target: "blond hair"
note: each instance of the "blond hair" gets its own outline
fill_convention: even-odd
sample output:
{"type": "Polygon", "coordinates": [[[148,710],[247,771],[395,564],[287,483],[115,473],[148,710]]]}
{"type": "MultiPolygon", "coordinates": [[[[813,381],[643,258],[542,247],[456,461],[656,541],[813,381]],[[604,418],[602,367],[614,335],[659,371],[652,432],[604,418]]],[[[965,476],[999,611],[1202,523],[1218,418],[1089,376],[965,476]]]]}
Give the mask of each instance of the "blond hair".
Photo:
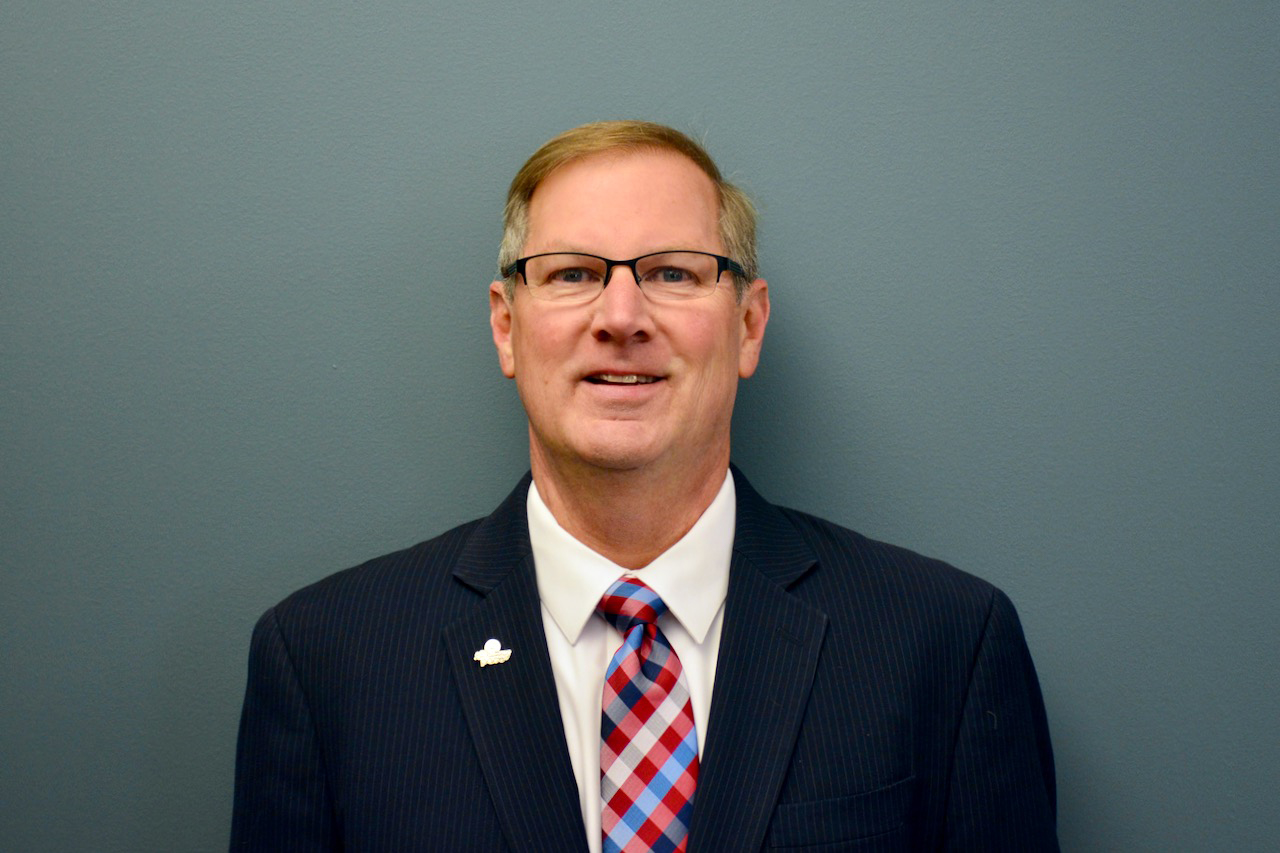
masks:
{"type": "MultiPolygon", "coordinates": [[[[739,299],[757,275],[756,210],[748,196],[740,189],[723,178],[717,166],[705,149],[688,135],[665,125],[640,120],[618,120],[589,123],[564,132],[545,143],[529,158],[513,179],[509,189],[503,215],[504,229],[498,260],[500,272],[516,261],[528,235],[530,202],[537,187],[555,170],[571,162],[591,155],[608,152],[631,152],[645,150],[672,151],[688,158],[710,178],[716,190],[719,207],[719,233],[727,254],[745,270],[745,276],[734,276],[735,291],[739,299]]],[[[506,279],[506,296],[511,297],[516,282],[513,276],[506,279]]]]}

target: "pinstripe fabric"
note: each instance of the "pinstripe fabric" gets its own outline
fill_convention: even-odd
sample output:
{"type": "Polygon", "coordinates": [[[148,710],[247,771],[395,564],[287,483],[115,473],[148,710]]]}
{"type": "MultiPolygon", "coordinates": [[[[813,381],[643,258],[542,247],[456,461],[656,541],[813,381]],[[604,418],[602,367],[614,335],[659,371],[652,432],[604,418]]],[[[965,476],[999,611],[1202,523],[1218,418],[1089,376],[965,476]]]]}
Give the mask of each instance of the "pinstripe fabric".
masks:
{"type": "MultiPolygon", "coordinates": [[[[1038,685],[1013,606],[995,587],[948,566],[763,501],[735,469],[738,517],[724,629],[689,841],[691,851],[1056,850],[1052,754],[1038,685]]],[[[586,850],[585,836],[545,646],[524,518],[525,480],[492,516],[305,588],[268,611],[255,629],[237,759],[233,851],[586,850]],[[492,636],[514,651],[508,663],[480,668],[471,657],[492,636]]]]}
{"type": "Polygon", "coordinates": [[[338,574],[294,594],[266,614],[255,630],[238,754],[231,849],[261,851],[401,851],[586,850],[576,788],[565,748],[528,552],[522,509],[527,478],[492,518],[453,530],[437,539],[338,574]],[[492,636],[514,651],[508,663],[480,668],[471,657],[492,636]],[[536,807],[520,792],[536,785],[536,807]],[[516,807],[497,808],[504,798],[516,807]]]}

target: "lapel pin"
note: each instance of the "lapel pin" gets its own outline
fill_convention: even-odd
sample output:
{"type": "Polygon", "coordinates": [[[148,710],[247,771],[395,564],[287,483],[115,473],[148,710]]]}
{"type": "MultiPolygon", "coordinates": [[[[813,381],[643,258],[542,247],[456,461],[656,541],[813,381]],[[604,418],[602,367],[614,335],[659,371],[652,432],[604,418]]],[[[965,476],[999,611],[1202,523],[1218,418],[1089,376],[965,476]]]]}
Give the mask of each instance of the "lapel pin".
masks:
{"type": "Polygon", "coordinates": [[[500,641],[494,637],[485,642],[483,649],[474,652],[473,659],[483,667],[489,665],[504,663],[509,659],[512,653],[510,649],[502,649],[500,641]]]}

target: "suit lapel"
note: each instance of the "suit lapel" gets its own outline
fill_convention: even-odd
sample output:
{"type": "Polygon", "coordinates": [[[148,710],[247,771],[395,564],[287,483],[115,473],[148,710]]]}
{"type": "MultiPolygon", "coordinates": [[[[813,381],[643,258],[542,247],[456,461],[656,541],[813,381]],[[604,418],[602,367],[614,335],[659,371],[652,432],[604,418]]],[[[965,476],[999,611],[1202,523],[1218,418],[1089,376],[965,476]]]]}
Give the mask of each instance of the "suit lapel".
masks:
{"type": "Polygon", "coordinates": [[[478,526],[459,559],[454,576],[484,596],[475,607],[444,628],[443,635],[475,748],[505,835],[512,849],[582,851],[587,849],[577,789],[567,752],[554,681],[548,655],[528,537],[524,503],[529,481],[527,476],[497,511],[478,526]],[[513,654],[506,662],[482,667],[472,657],[492,637],[513,654]]]}
{"type": "Polygon", "coordinates": [[[754,850],[760,847],[787,771],[813,679],[827,624],[826,615],[791,596],[785,588],[814,566],[815,556],[787,519],[777,509],[763,500],[734,468],[738,512],[728,594],[707,735],[690,836],[689,850],[754,850]]]}

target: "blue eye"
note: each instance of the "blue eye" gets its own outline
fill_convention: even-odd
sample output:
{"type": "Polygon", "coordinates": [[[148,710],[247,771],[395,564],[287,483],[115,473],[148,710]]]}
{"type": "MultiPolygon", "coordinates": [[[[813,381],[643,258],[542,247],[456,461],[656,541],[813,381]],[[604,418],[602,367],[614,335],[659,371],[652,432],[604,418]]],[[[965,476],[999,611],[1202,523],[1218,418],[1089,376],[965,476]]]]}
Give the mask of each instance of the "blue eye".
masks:
{"type": "Polygon", "coordinates": [[[701,278],[691,270],[684,267],[668,264],[644,271],[643,279],[646,284],[683,286],[688,285],[697,285],[701,278]]]}
{"type": "Polygon", "coordinates": [[[588,280],[590,273],[586,270],[582,268],[566,268],[555,272],[549,277],[548,281],[570,284],[575,284],[582,283],[588,280]]]}

